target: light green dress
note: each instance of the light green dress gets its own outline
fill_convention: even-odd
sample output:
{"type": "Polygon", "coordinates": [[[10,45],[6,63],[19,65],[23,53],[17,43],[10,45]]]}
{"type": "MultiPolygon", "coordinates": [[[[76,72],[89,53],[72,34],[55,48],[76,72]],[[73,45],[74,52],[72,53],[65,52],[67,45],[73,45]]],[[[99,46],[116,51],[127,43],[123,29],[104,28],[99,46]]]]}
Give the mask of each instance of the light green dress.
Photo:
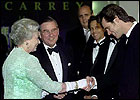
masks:
{"type": "Polygon", "coordinates": [[[38,60],[35,56],[31,55],[23,50],[22,48],[14,48],[9,55],[4,63],[3,68],[4,87],[4,98],[7,99],[41,99],[41,95],[42,89],[44,89],[51,93],[57,93],[62,89],[61,85],[62,84],[51,80],[50,78],[42,68],[38,60]]]}

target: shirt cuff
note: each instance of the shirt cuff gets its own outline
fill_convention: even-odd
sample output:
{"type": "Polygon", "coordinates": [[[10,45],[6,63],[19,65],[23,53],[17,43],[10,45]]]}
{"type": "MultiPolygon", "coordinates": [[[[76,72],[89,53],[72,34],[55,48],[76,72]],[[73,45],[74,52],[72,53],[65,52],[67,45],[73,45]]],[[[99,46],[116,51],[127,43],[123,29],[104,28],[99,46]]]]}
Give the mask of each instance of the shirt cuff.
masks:
{"type": "Polygon", "coordinates": [[[94,79],[95,83],[95,85],[91,88],[93,89],[97,89],[97,82],[95,77],[91,77],[94,79]]]}
{"type": "MultiPolygon", "coordinates": [[[[74,82],[65,82],[66,86],[66,90],[68,93],[68,91],[81,88],[81,89],[87,86],[87,82],[86,79],[82,79],[74,82]]],[[[92,86],[91,82],[90,85],[92,86]]]]}
{"type": "Polygon", "coordinates": [[[41,96],[42,99],[45,98],[46,95],[49,95],[49,93],[45,91],[42,91],[41,96]]]}
{"type": "Polygon", "coordinates": [[[66,86],[66,92],[71,91],[69,90],[74,90],[76,85],[76,83],[74,82],[65,82],[66,86]]]}

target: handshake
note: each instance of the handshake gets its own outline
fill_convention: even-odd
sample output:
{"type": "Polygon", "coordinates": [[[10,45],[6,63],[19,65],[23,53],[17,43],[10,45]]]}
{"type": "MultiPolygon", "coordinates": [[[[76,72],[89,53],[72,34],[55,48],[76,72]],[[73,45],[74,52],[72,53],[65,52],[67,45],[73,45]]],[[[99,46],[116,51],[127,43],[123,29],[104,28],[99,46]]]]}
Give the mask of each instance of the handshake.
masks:
{"type": "MultiPolygon", "coordinates": [[[[77,92],[81,90],[89,91],[95,87],[96,86],[94,78],[92,77],[87,76],[85,79],[83,79],[76,81],[70,82],[66,82],[62,83],[62,88],[60,92],[58,94],[54,94],[52,93],[54,98],[60,99],[65,98],[63,97],[69,93],[73,93],[77,92]]],[[[47,92],[43,91],[42,96],[43,99],[47,94],[47,92]]]]}
{"type": "Polygon", "coordinates": [[[66,93],[72,93],[70,92],[74,93],[72,92],[77,92],[82,89],[86,90],[84,91],[89,91],[95,87],[96,86],[94,78],[92,77],[87,76],[86,79],[82,79],[77,81],[69,82],[62,83],[62,90],[56,95],[54,95],[54,98],[61,99],[66,95],[68,94],[66,93]]]}
{"type": "Polygon", "coordinates": [[[88,76],[87,75],[86,79],[82,79],[77,81],[71,82],[65,82],[66,86],[66,92],[67,92],[80,89],[85,89],[83,90],[89,91],[95,86],[95,82],[93,78],[88,76]]]}

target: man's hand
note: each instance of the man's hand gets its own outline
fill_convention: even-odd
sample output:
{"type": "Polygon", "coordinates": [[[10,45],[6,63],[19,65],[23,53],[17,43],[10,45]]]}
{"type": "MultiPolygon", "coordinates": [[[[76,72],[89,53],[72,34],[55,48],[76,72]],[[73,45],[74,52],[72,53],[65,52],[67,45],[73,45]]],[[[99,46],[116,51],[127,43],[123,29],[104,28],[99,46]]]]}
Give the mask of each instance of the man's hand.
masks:
{"type": "Polygon", "coordinates": [[[54,98],[59,99],[63,99],[64,98],[66,94],[59,94],[57,95],[53,95],[54,98]]]}
{"type": "Polygon", "coordinates": [[[97,99],[99,98],[95,95],[91,96],[92,95],[87,95],[89,96],[84,96],[84,99],[97,99]]]}
{"type": "Polygon", "coordinates": [[[94,87],[95,83],[94,79],[91,77],[87,76],[86,78],[87,82],[87,87],[84,89],[87,91],[89,91],[94,87]]]}

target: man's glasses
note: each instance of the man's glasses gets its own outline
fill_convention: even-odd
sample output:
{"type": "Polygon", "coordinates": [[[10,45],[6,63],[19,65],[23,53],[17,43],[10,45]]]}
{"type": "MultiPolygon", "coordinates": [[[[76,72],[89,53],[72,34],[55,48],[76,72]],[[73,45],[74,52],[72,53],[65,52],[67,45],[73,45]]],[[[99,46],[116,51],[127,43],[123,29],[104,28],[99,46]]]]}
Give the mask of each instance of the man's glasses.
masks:
{"type": "Polygon", "coordinates": [[[46,29],[41,32],[47,34],[53,33],[56,33],[58,30],[58,28],[54,28],[50,31],[46,29]]]}

